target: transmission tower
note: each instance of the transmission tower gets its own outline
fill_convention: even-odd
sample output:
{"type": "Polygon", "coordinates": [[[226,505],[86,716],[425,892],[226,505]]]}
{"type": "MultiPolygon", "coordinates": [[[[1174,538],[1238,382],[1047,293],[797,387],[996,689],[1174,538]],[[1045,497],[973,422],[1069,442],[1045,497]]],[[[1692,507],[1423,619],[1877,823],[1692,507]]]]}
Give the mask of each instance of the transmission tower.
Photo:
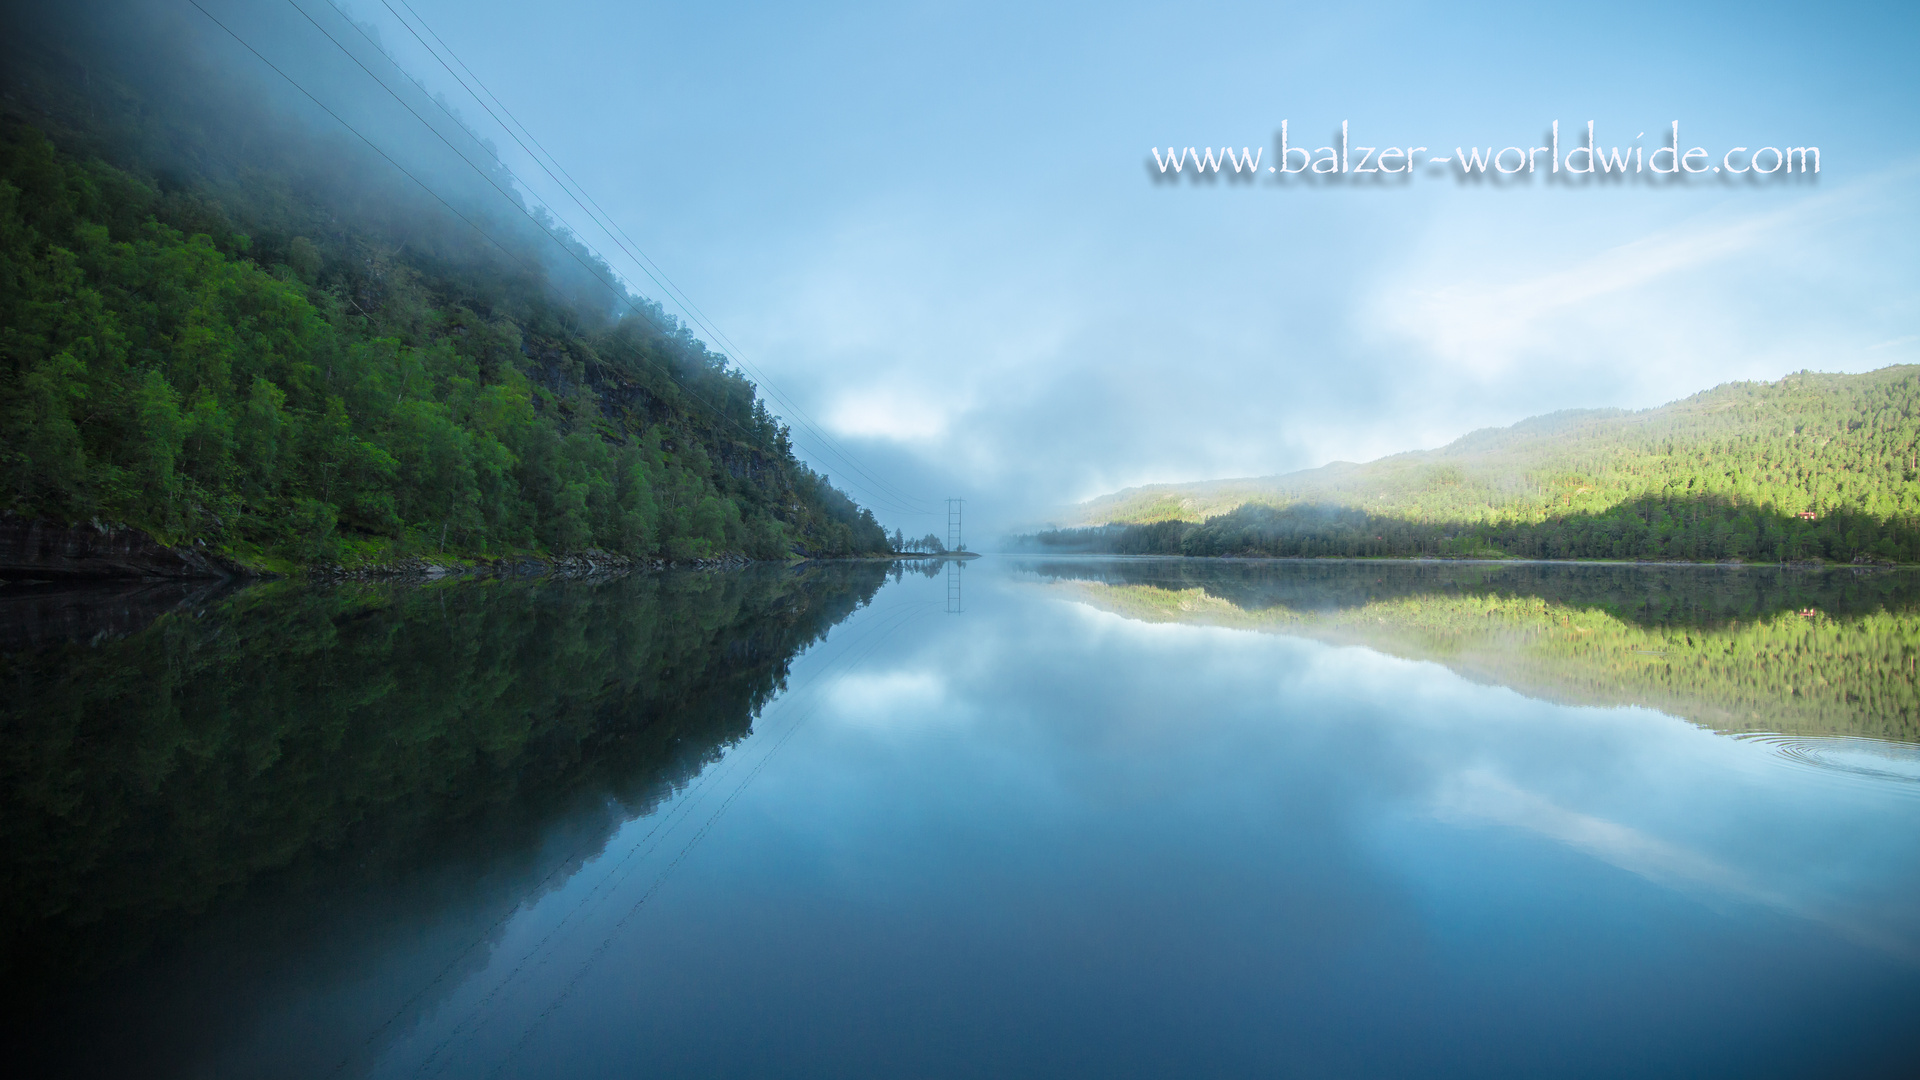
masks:
{"type": "Polygon", "coordinates": [[[949,498],[947,502],[948,514],[948,529],[947,546],[950,551],[964,551],[962,527],[962,514],[964,499],[949,498]]]}

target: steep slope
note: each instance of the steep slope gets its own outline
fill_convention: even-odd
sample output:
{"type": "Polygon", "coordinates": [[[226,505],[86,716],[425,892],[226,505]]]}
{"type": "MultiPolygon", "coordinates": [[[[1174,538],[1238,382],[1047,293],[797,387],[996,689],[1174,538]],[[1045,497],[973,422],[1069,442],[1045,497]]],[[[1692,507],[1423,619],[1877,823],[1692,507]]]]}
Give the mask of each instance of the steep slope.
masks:
{"type": "Polygon", "coordinates": [[[606,550],[643,558],[859,554],[888,547],[877,521],[793,455],[787,432],[742,374],[649,301],[628,294],[607,265],[518,197],[502,165],[454,139],[483,144],[462,128],[435,135],[402,110],[438,107],[388,96],[308,28],[247,24],[258,41],[302,61],[301,76],[329,111],[298,113],[274,75],[184,10],[126,2],[52,11],[8,10],[0,24],[0,513],[57,521],[123,523],[175,545],[205,546],[259,566],[379,561],[423,553],[484,556],[606,550]],[[371,140],[363,143],[339,122],[342,112],[371,140]]]}

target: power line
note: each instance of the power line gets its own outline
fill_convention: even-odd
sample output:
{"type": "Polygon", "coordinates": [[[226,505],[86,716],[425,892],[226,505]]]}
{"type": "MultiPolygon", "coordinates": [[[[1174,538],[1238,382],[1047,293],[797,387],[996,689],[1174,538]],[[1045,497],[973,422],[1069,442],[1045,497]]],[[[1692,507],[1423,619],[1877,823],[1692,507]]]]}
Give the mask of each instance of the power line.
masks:
{"type": "MultiPolygon", "coordinates": [[[[439,45],[541,152],[536,154],[487,104],[415,30],[386,0],[381,2],[520,147],[578,206],[583,196],[593,209],[581,208],[634,263],[652,281],[721,344],[733,352],[735,361],[755,376],[829,452],[905,503],[918,503],[918,499],[863,468],[856,457],[839,445],[829,434],[816,428],[803,409],[750,363],[739,346],[730,339],[640,247],[579,182],[457,54],[406,0],[399,2],[439,45]],[[562,181],[546,164],[550,161],[566,180],[562,181]]],[[[931,517],[931,508],[918,513],[931,517]]]]}
{"type": "MultiPolygon", "coordinates": [[[[395,91],[376,75],[336,38],[323,27],[307,12],[293,0],[287,0],[288,4],[304,17],[357,66],[371,78],[410,114],[437,137],[464,162],[492,186],[499,194],[531,221],[594,278],[604,286],[617,298],[624,302],[628,308],[651,324],[665,336],[669,338],[673,336],[670,330],[657,321],[643,308],[635,304],[632,298],[625,289],[617,286],[600,276],[586,260],[535,216],[512,193],[505,189],[482,169],[476,165],[436,128],[415,110],[395,91]]],[[[701,398],[700,400],[714,410],[716,417],[729,423],[751,439],[753,435],[730,417],[726,416],[719,408],[701,398]]],[[[461,219],[485,235],[487,234],[470,220],[461,215],[461,219]]],[[[318,99],[296,83],[295,86],[318,104],[318,99]]],[[[329,108],[328,113],[344,124],[347,123],[329,108]]],[[[355,134],[360,136],[369,146],[373,146],[372,142],[355,130],[355,134]]],[[[427,186],[411,174],[407,172],[408,176],[423,187],[427,186]]],[[[529,266],[530,270],[544,279],[544,275],[536,268],[529,266]]],[[[397,162],[382,152],[382,156],[399,167],[397,162]]],[[[436,194],[436,198],[451,209],[450,205],[436,194]]],[[[557,295],[561,295],[558,288],[548,284],[557,295]]],[[[495,245],[506,251],[505,247],[494,240],[495,245]]],[[[201,6],[194,0],[190,0],[197,9],[201,6]]],[[[290,82],[294,81],[289,77],[284,72],[280,72],[290,82]]],[[[261,55],[249,45],[249,50],[254,51],[256,56],[261,55]]],[[[520,260],[523,266],[527,266],[524,260],[520,260]]],[[[671,377],[671,371],[669,367],[668,372],[671,377]]],[[[234,33],[228,30],[229,35],[234,33]]],[[[403,173],[408,171],[402,168],[403,173]]],[[[489,241],[494,239],[488,236],[489,241]]],[[[204,14],[205,9],[200,8],[204,14]]],[[[223,24],[222,29],[227,29],[223,24]]],[[[351,125],[346,125],[352,130],[351,125]]],[[[240,40],[236,34],[236,40],[240,40]]],[[[280,71],[276,66],[275,70],[280,71]]],[[[241,44],[246,44],[243,40],[241,44]]]]}
{"type": "MultiPolygon", "coordinates": [[[[786,744],[822,707],[817,701],[813,708],[799,717],[760,759],[662,870],[650,886],[627,910],[560,991],[523,1031],[520,1038],[495,1065],[487,1077],[497,1077],[526,1046],[538,1030],[569,998],[595,965],[611,948],[627,925],[664,886],[677,868],[711,831],[725,813],[786,744]]],[[[837,676],[835,686],[842,682],[897,631],[932,607],[932,602],[919,602],[904,609],[872,635],[876,639],[837,676]]]]}
{"type": "MultiPolygon", "coordinates": [[[[498,192],[531,220],[544,232],[560,246],[593,277],[610,290],[616,297],[652,322],[651,316],[647,315],[634,305],[624,289],[616,286],[602,278],[592,265],[588,263],[562,239],[537,218],[532,215],[519,201],[512,193],[501,187],[495,179],[477,165],[461,151],[456,147],[431,123],[409,104],[402,97],[375,74],[341,42],[315,20],[310,13],[303,8],[294,0],[287,0],[289,6],[291,6],[319,31],[357,66],[380,86],[417,120],[437,137],[464,162],[492,186],[498,192]]],[[[883,494],[883,492],[892,487],[861,467],[857,461],[844,451],[840,451],[835,456],[839,457],[843,462],[856,471],[857,475],[862,476],[881,490],[875,490],[864,486],[853,480],[848,481],[849,485],[862,490],[876,505],[895,513],[905,513],[910,515],[923,514],[927,512],[903,508],[897,505],[887,505],[891,503],[910,502],[916,501],[910,497],[900,493],[895,489],[893,494],[883,494]]],[[[500,122],[498,117],[493,114],[484,101],[468,87],[451,68],[447,66],[444,60],[440,60],[438,54],[433,51],[432,47],[427,45],[404,19],[388,5],[388,9],[414,36],[428,50],[455,78],[480,105],[516,142],[521,142],[511,129],[507,128],[505,124],[500,122]]],[[[385,60],[404,76],[411,78],[402,67],[375,42],[368,36],[363,28],[330,0],[330,4],[343,19],[350,25],[380,53],[385,60]]],[[[796,412],[800,411],[771,382],[752,369],[736,355],[735,360],[761,380],[774,395],[778,399],[787,404],[789,408],[796,412]]],[[[552,208],[551,204],[545,204],[545,208],[555,218],[568,228],[574,235],[574,239],[579,242],[598,258],[598,253],[593,251],[579,235],[579,230],[573,228],[564,217],[552,208]]],[[[471,130],[448,110],[444,104],[435,99],[435,104],[465,133],[484,149],[484,144],[480,144],[478,139],[471,130]]],[[[533,194],[531,186],[500,159],[497,155],[492,155],[494,162],[531,194],[533,194]]],[[[547,170],[544,163],[526,147],[524,143],[520,143],[522,149],[527,151],[549,176],[553,178],[552,170],[547,170]]],[[[814,429],[802,418],[801,422],[803,427],[814,434],[818,438],[830,443],[832,441],[814,429]]],[[[613,233],[594,216],[591,211],[587,211],[591,220],[613,239],[613,233]]],[[[655,280],[655,285],[660,285],[664,291],[668,288],[662,282],[651,273],[647,271],[645,266],[641,266],[642,271],[655,280]]],[[[576,205],[580,205],[579,201],[566,186],[554,177],[556,183],[560,185],[570,198],[574,198],[576,205]]],[[[723,337],[709,325],[707,328],[711,336],[718,338],[723,337]]],[[[640,265],[640,260],[636,259],[631,251],[627,251],[629,258],[633,260],[636,265],[640,265]]],[[[682,297],[683,309],[690,306],[682,297]]],[[[663,333],[667,332],[664,327],[660,327],[663,333]]],[[[619,240],[615,238],[615,244],[620,244],[619,240]]],[[[669,297],[672,298],[672,294],[669,290],[669,297]]],[[[581,206],[582,210],[586,210],[585,206],[581,206]]],[[[660,325],[655,321],[656,328],[660,325]]],[[[475,82],[479,81],[475,75],[475,82]]],[[[527,132],[531,139],[531,132],[527,132]]],[[[602,259],[603,266],[606,260],[602,259]]],[[[416,18],[420,17],[414,12],[416,18]]],[[[437,34],[435,40],[439,40],[437,34]]],[[[499,100],[495,96],[496,103],[499,100]]],[[[622,251],[626,250],[622,245],[622,251]]],[[[502,106],[503,112],[506,107],[502,106]]],[[[613,268],[608,266],[609,271],[613,268]]],[[[425,25],[424,20],[421,25],[425,25]]]]}
{"type": "MultiPolygon", "coordinates": [[[[399,2],[439,47],[431,44],[386,0],[381,1],[390,13],[493,120],[637,267],[715,341],[731,351],[733,360],[748,371],[786,409],[819,446],[887,494],[892,501],[914,505],[925,503],[865,468],[856,457],[814,423],[797,402],[747,360],[743,352],[644,251],[504,103],[406,0],[399,2]],[[473,87],[440,54],[443,50],[472,79],[473,87]],[[488,98],[512,121],[511,125],[489,106],[488,98]],[[527,139],[523,141],[514,129],[516,125],[527,139]]],[[[502,162],[502,167],[531,192],[531,187],[502,162]]],[[[931,506],[908,512],[921,516],[933,516],[931,506]]]]}
{"type": "MultiPolygon", "coordinates": [[[[196,0],[186,1],[253,55],[355,136],[464,223],[528,271],[536,280],[545,284],[561,301],[566,299],[539,268],[529,264],[476,223],[457,210],[431,187],[389,155],[370,139],[262,54],[236,32],[211,14],[196,0]]],[[[751,438],[750,433],[681,381],[687,395],[712,410],[716,418],[727,422],[751,438]]],[[[665,330],[643,312],[638,312],[664,334],[665,330]]],[[[666,369],[670,379],[672,375],[669,365],[666,369]]]]}
{"type": "Polygon", "coordinates": [[[838,686],[901,627],[933,605],[923,601],[909,604],[866,625],[803,686],[792,688],[784,696],[800,714],[751,766],[745,745],[708,771],[631,846],[538,942],[534,943],[479,1001],[475,1002],[414,1069],[413,1076],[423,1076],[438,1062],[435,1075],[450,1069],[450,1060],[439,1060],[456,1042],[471,1043],[488,1012],[523,972],[546,963],[544,954],[576,914],[582,925],[625,884],[714,791],[744,768],[747,775],[732,788],[636,903],[630,907],[571,980],[523,1032],[520,1041],[501,1061],[508,1062],[538,1027],[571,994],[575,986],[637,912],[657,893],[672,873],[787,741],[821,709],[824,692],[838,686]],[[811,692],[811,703],[800,695],[811,692]],[[831,673],[833,682],[821,688],[831,673]]]}
{"type": "MultiPolygon", "coordinates": [[[[698,312],[704,320],[704,315],[684,294],[679,292],[670,280],[662,280],[665,276],[663,270],[658,276],[646,266],[652,261],[644,259],[644,251],[637,258],[634,251],[628,249],[607,225],[580,201],[580,197],[574,194],[574,190],[556,176],[539,155],[527,146],[511,128],[496,115],[483,99],[447,63],[432,46],[427,43],[404,17],[394,10],[390,4],[386,4],[388,10],[409,32],[441,65],[481,107],[507,135],[515,141],[534,161],[574,202],[597,225],[628,257],[650,279],[671,299],[676,299],[684,311],[698,312]]],[[[763,385],[777,401],[786,406],[789,411],[796,414],[802,427],[814,436],[815,441],[825,444],[830,454],[855,471],[856,476],[865,478],[875,488],[867,488],[856,480],[850,480],[849,485],[863,491],[869,498],[882,508],[894,513],[902,513],[912,516],[916,515],[924,516],[931,512],[887,504],[914,504],[917,500],[862,467],[858,460],[842,448],[828,436],[814,428],[802,410],[775,385],[761,373],[753,368],[737,355],[733,358],[763,385]]],[[[487,153],[489,157],[530,195],[534,195],[533,186],[529,183],[501,159],[498,154],[486,146],[473,131],[440,100],[430,96],[437,108],[478,146],[487,153]]],[[[343,20],[349,25],[392,66],[402,75],[411,81],[411,77],[402,66],[375,41],[360,24],[350,16],[333,0],[329,0],[329,4],[339,13],[343,20]]],[[[500,105],[502,111],[512,118],[512,114],[506,108],[478,78],[445,44],[426,22],[408,6],[408,12],[414,15],[434,38],[461,66],[489,96],[494,96],[495,103],[500,105]]],[[[738,355],[739,351],[718,328],[707,322],[696,319],[696,323],[704,328],[710,336],[724,343],[738,355]]],[[[558,220],[575,234],[575,239],[579,239],[579,231],[548,203],[543,203],[544,207],[558,220]]],[[[431,129],[444,142],[448,141],[436,129],[415,111],[414,116],[431,129]]],[[[541,150],[546,150],[523,124],[519,125],[541,150]]],[[[297,10],[318,28],[320,27],[307,12],[295,5],[297,10]]],[[[371,72],[366,72],[399,100],[398,96],[371,72]]],[[[322,33],[329,37],[335,45],[345,51],[344,47],[321,27],[322,33]]],[[[472,167],[478,169],[471,160],[466,158],[465,153],[455,152],[472,167]]],[[[547,157],[553,160],[554,166],[559,167],[558,161],[548,152],[547,157]]],[[[574,185],[579,188],[582,195],[586,194],[584,189],[574,180],[574,185]]],[[[588,199],[597,209],[598,205],[588,194],[588,199]]],[[[566,175],[568,180],[573,179],[562,167],[561,172],[566,175]]],[[[402,106],[414,111],[405,102],[401,101],[402,106]]],[[[624,230],[620,230],[620,236],[625,236],[624,230]]],[[[515,124],[519,124],[518,119],[513,117],[515,124]]],[[[362,71],[367,70],[361,63],[362,71]]],[[[494,185],[498,191],[500,185],[494,185]]],[[[349,58],[354,59],[349,51],[349,58]]],[[[604,209],[600,214],[605,215],[604,209]]],[[[503,196],[508,194],[503,191],[503,196]]],[[[451,143],[447,143],[451,149],[451,143]]],[[[604,284],[612,285],[603,281],[604,284]]]]}
{"type": "MultiPolygon", "coordinates": [[[[546,286],[563,304],[567,299],[542,270],[514,253],[485,229],[453,207],[449,201],[386,152],[237,33],[195,0],[187,2],[371,149],[462,221],[546,286]]],[[[627,291],[606,281],[575,251],[549,230],[523,205],[456,148],[443,135],[414,110],[296,4],[289,3],[412,114],[515,207],[560,246],[594,278],[670,341],[674,334],[635,303],[627,291]]],[[[732,426],[751,442],[757,437],[681,379],[675,379],[689,397],[705,406],[715,418],[732,426]]],[[[671,363],[661,365],[670,379],[674,379],[671,363]]]]}

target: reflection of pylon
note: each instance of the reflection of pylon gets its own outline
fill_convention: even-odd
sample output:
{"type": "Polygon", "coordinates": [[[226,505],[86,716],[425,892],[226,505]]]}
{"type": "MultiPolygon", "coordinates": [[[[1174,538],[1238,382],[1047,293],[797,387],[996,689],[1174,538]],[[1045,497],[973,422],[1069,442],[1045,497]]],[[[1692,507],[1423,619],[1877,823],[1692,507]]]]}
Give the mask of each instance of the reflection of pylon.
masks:
{"type": "Polygon", "coordinates": [[[962,511],[965,500],[950,498],[947,500],[948,514],[948,529],[947,546],[949,551],[960,551],[965,550],[962,531],[962,511]]]}
{"type": "Polygon", "coordinates": [[[959,560],[946,561],[946,576],[947,598],[946,613],[956,614],[963,613],[962,592],[962,576],[966,564],[959,560]]]}

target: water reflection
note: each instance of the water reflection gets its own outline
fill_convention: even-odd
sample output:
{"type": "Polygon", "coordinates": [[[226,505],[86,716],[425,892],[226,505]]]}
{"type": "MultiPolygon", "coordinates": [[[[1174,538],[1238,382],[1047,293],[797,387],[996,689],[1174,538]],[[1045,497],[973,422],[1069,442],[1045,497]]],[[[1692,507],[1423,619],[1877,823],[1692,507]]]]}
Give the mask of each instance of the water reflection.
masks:
{"type": "Polygon", "coordinates": [[[1032,563],[1032,571],[1077,600],[1135,619],[1262,630],[1367,647],[1404,658],[1436,661],[1471,679],[1510,687],[1547,701],[1586,705],[1643,704],[1717,730],[1840,734],[1920,741],[1920,693],[1916,693],[1916,662],[1920,660],[1920,573],[1598,565],[1140,560],[1058,560],[1032,563]]]}
{"type": "MultiPolygon", "coordinates": [[[[8,701],[17,816],[7,849],[25,901],[72,904],[41,972],[126,944],[24,1040],[39,1071],[210,1077],[1441,1076],[1905,1075],[1920,986],[1920,823],[1903,745],[1830,731],[1737,739],[1676,719],[1669,705],[1755,713],[1779,672],[1742,673],[1723,653],[1793,664],[1797,701],[1755,720],[1898,727],[1908,578],[1622,569],[988,560],[966,564],[964,618],[947,618],[947,565],[819,567],[625,583],[252,593],[187,603],[115,637],[43,629],[10,670],[54,718],[8,701]],[[1867,670],[1850,674],[1823,651],[1843,645],[1867,670]],[[120,881],[117,862],[156,880],[120,881]]],[[[44,984],[13,977],[16,999],[44,984]]]]}
{"type": "Polygon", "coordinates": [[[605,582],[473,582],[432,585],[260,586],[229,594],[165,587],[80,594],[42,591],[9,598],[0,735],[6,804],[0,823],[0,930],[12,1017],[22,1034],[50,1021],[111,1038],[20,1041],[104,1073],[184,1067],[285,1001],[287,970],[315,983],[359,978],[358,965],[400,966],[405,984],[352,1001],[352,1016],[310,1017],[314,1030],[291,1036],[324,1043],[323,1028],[385,1032],[447,992],[515,907],[564,881],[626,822],[672,795],[751,730],[756,713],[784,687],[791,658],[868,600],[886,578],[883,566],[856,564],[718,574],[641,575],[605,582]]]}
{"type": "Polygon", "coordinates": [[[1868,738],[1839,736],[1827,737],[1778,734],[1741,736],[1775,750],[1783,759],[1812,768],[1879,781],[1891,781],[1920,786],[1920,746],[1868,738]]]}

